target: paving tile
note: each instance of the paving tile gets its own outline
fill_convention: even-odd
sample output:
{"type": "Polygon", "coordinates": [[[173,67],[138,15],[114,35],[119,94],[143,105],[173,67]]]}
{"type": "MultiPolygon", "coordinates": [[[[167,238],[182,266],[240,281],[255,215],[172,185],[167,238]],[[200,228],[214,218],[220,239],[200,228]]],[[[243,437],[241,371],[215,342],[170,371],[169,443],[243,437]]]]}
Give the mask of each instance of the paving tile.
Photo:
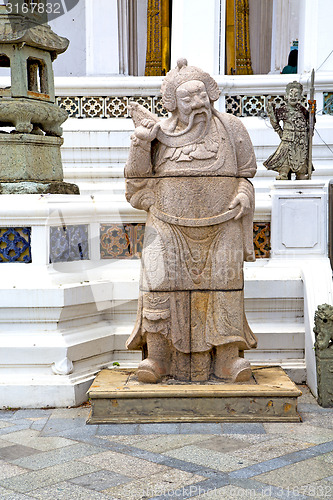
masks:
{"type": "Polygon", "coordinates": [[[298,385],[298,389],[300,389],[302,393],[302,395],[298,397],[298,402],[304,403],[302,402],[311,403],[315,405],[318,405],[316,398],[313,395],[310,390],[306,385],[300,384],[298,385]]]}
{"type": "Polygon", "coordinates": [[[298,439],[309,443],[318,444],[333,440],[333,430],[306,424],[307,423],[291,424],[287,426],[282,423],[273,423],[271,424],[263,424],[267,432],[271,434],[279,434],[282,436],[291,436],[298,439]]]}
{"type": "Polygon", "coordinates": [[[130,478],[121,474],[118,474],[108,470],[102,470],[97,472],[75,478],[69,481],[73,484],[76,484],[89,489],[99,491],[105,490],[110,487],[124,484],[133,480],[130,478]]]}
{"type": "Polygon", "coordinates": [[[184,487],[202,480],[201,476],[177,470],[169,470],[171,471],[151,475],[148,477],[135,480],[122,486],[115,487],[105,490],[113,499],[122,500],[141,500],[164,495],[167,497],[171,497],[172,493],[176,498],[182,492],[184,487]]]}
{"type": "Polygon", "coordinates": [[[48,418],[52,415],[52,410],[34,409],[20,409],[15,412],[12,418],[14,420],[32,418],[48,418]]]}
{"type": "Polygon", "coordinates": [[[178,434],[180,431],[180,425],[182,424],[172,423],[152,423],[150,424],[143,424],[139,425],[139,434],[178,434]]]}
{"type": "Polygon", "coordinates": [[[164,456],[164,459],[160,463],[170,468],[176,469],[187,472],[196,474],[200,474],[206,478],[209,478],[217,474],[222,474],[222,473],[208,467],[202,467],[201,465],[187,461],[178,459],[171,457],[164,456]]]}
{"type": "Polygon", "coordinates": [[[18,421],[21,423],[17,424],[15,421],[15,425],[12,425],[9,427],[0,428],[0,436],[4,436],[5,437],[9,434],[20,431],[27,430],[30,428],[31,422],[27,421],[24,421],[22,424],[22,421],[18,421]]]}
{"type": "Polygon", "coordinates": [[[5,479],[0,481],[0,486],[22,493],[32,492],[38,488],[42,488],[86,474],[96,471],[99,468],[89,464],[85,464],[76,461],[76,462],[63,464],[37,471],[27,472],[11,478],[5,479]]]}
{"type": "Polygon", "coordinates": [[[95,425],[87,425],[85,426],[78,426],[71,428],[66,427],[61,430],[57,430],[57,432],[50,430],[44,428],[40,435],[41,436],[55,436],[62,437],[70,439],[84,441],[82,440],[87,440],[94,437],[99,427],[95,425]]]}
{"type": "MultiPolygon", "coordinates": [[[[147,443],[149,440],[158,439],[163,436],[159,435],[153,434],[151,435],[117,435],[99,436],[99,439],[106,441],[110,443],[118,443],[126,445],[130,445],[137,446],[137,444],[142,443],[147,443]]],[[[164,434],[163,438],[167,437],[164,434]]]]}
{"type": "MultiPolygon", "coordinates": [[[[324,460],[325,462],[333,464],[333,452],[328,452],[330,453],[325,453],[321,455],[320,454],[317,458],[321,460],[324,460]]],[[[1,453],[1,449],[0,451],[1,453]]]]}
{"type": "Polygon", "coordinates": [[[333,424],[332,411],[330,412],[318,412],[304,413],[302,417],[303,417],[303,424],[308,425],[329,429],[333,430],[333,424]]]}
{"type": "Polygon", "coordinates": [[[263,424],[257,423],[227,423],[223,424],[223,433],[226,434],[265,434],[266,432],[265,428],[264,428],[263,424]]]}
{"type": "Polygon", "coordinates": [[[45,452],[41,452],[37,455],[32,457],[27,457],[15,460],[14,463],[22,467],[33,470],[38,470],[64,463],[80,458],[96,454],[104,450],[104,449],[81,443],[45,452]]]}
{"type": "Polygon", "coordinates": [[[31,500],[33,497],[29,495],[23,494],[18,493],[11,490],[7,490],[3,488],[0,487],[0,497],[1,499],[10,500],[31,500]]]}
{"type": "Polygon", "coordinates": [[[290,466],[291,462],[284,457],[278,457],[267,461],[256,463],[247,467],[229,473],[230,478],[240,480],[252,478],[261,474],[276,470],[281,468],[285,466],[290,466]]]}
{"type": "MultiPolygon", "coordinates": [[[[191,497],[197,500],[232,500],[230,499],[238,500],[242,499],[261,500],[267,500],[268,496],[266,493],[269,491],[262,487],[263,492],[261,493],[253,489],[247,489],[232,485],[228,485],[221,488],[214,488],[208,491],[207,492],[203,486],[200,486],[197,491],[198,495],[191,497]]],[[[274,499],[278,498],[269,495],[269,498],[274,499]]],[[[196,492],[194,488],[193,489],[195,495],[196,492]]]]}
{"type": "Polygon", "coordinates": [[[118,453],[110,451],[106,451],[93,457],[86,457],[79,460],[82,462],[95,465],[98,468],[112,471],[118,474],[122,474],[130,477],[139,478],[149,474],[154,474],[159,472],[163,472],[169,469],[167,466],[152,462],[139,458],[129,456],[122,453],[118,453]]]}
{"type": "Polygon", "coordinates": [[[81,417],[74,418],[55,418],[53,417],[48,419],[43,428],[42,432],[42,436],[58,435],[60,431],[61,432],[66,431],[64,430],[80,429],[81,433],[87,426],[86,419],[81,417]]]}
{"type": "Polygon", "coordinates": [[[181,423],[180,426],[180,433],[185,434],[210,434],[212,435],[217,434],[217,435],[222,433],[222,425],[217,423],[181,423]]]}
{"type": "Polygon", "coordinates": [[[11,446],[14,444],[10,442],[5,440],[6,439],[2,439],[0,436],[0,449],[6,447],[11,446]]]}
{"type": "Polygon", "coordinates": [[[26,470],[22,468],[12,464],[10,464],[2,460],[0,460],[0,480],[9,478],[22,474],[26,473],[26,470]]]}
{"type": "Polygon", "coordinates": [[[16,410],[0,410],[0,420],[4,419],[5,420],[10,420],[15,414],[16,410]]]}
{"type": "Polygon", "coordinates": [[[182,460],[194,463],[202,466],[203,467],[209,467],[224,472],[228,472],[243,468],[254,463],[254,462],[237,458],[233,458],[229,453],[220,453],[213,450],[209,450],[197,447],[197,446],[190,445],[175,450],[171,450],[165,453],[165,455],[182,460]]]}
{"type": "Polygon", "coordinates": [[[230,485],[245,489],[247,492],[248,497],[240,497],[243,498],[253,498],[249,495],[252,495],[256,494],[265,498],[276,498],[280,500],[308,500],[308,497],[294,495],[290,489],[284,489],[279,486],[268,485],[252,479],[240,479],[234,480],[230,479],[230,485]]]}
{"type": "Polygon", "coordinates": [[[7,427],[12,427],[13,425],[14,424],[7,421],[1,420],[0,421],[0,429],[9,428],[7,427]]]}
{"type": "Polygon", "coordinates": [[[30,493],[31,496],[30,499],[33,498],[43,500],[47,499],[54,500],[110,500],[110,496],[96,491],[91,490],[69,482],[61,482],[49,487],[44,488],[40,488],[30,493]]]}
{"type": "Polygon", "coordinates": [[[328,413],[328,414],[332,413],[332,409],[330,408],[324,408],[318,405],[319,404],[299,403],[298,401],[297,407],[299,412],[305,415],[307,413],[324,413],[322,414],[328,413]]]}
{"type": "Polygon", "coordinates": [[[38,419],[33,419],[31,425],[30,424],[30,429],[41,431],[42,431],[48,421],[48,418],[36,418],[38,419]]]}
{"type": "Polygon", "coordinates": [[[299,486],[295,486],[293,489],[294,493],[298,493],[300,495],[304,495],[308,497],[321,499],[322,500],[329,500],[333,498],[333,483],[327,478],[312,482],[299,486]]]}
{"type": "Polygon", "coordinates": [[[150,435],[148,440],[146,439],[131,443],[135,446],[135,447],[156,453],[161,453],[170,450],[183,447],[194,443],[198,446],[200,445],[200,442],[205,440],[207,436],[195,434],[191,435],[181,434],[176,435],[169,435],[159,436],[152,439],[150,435]]]}
{"type": "Polygon", "coordinates": [[[263,462],[274,458],[279,457],[302,450],[311,446],[310,444],[298,440],[294,440],[289,437],[283,438],[278,436],[277,438],[267,441],[262,442],[257,444],[253,444],[245,448],[239,449],[233,452],[231,456],[235,457],[247,459],[257,462],[263,462]]]}
{"type": "Polygon", "coordinates": [[[233,438],[222,435],[220,436],[215,436],[209,439],[203,439],[195,445],[201,448],[208,449],[224,453],[246,448],[252,444],[252,441],[245,441],[237,438],[233,438]]]}
{"type": "Polygon", "coordinates": [[[50,415],[50,419],[73,419],[82,418],[86,420],[87,420],[91,409],[90,407],[80,407],[76,408],[57,408],[52,410],[52,414],[50,415]]]}
{"type": "Polygon", "coordinates": [[[26,457],[30,456],[37,453],[40,453],[40,450],[33,448],[21,445],[14,445],[10,444],[9,446],[0,448],[0,459],[8,461],[13,461],[19,458],[26,457]]]}
{"type": "Polygon", "coordinates": [[[332,465],[322,460],[320,460],[316,457],[293,464],[259,475],[254,478],[258,481],[265,483],[270,484],[284,488],[291,488],[304,485],[310,482],[313,482],[327,477],[333,475],[333,463],[332,465]]]}
{"type": "Polygon", "coordinates": [[[140,434],[139,428],[139,424],[106,424],[104,425],[100,425],[97,427],[96,436],[117,435],[133,435],[140,434]]]}
{"type": "Polygon", "coordinates": [[[14,443],[32,447],[42,451],[46,451],[54,449],[72,445],[73,443],[71,440],[60,437],[40,437],[39,432],[35,430],[29,430],[22,430],[17,432],[13,432],[6,435],[6,440],[14,443]]]}

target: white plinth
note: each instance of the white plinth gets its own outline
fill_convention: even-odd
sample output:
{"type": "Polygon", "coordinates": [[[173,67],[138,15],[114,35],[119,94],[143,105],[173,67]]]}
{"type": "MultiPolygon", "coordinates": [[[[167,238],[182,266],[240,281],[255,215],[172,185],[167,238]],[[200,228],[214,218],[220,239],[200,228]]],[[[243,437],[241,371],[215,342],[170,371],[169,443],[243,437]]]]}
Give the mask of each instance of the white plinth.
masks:
{"type": "Polygon", "coordinates": [[[87,399],[86,392],[95,376],[102,368],[111,367],[115,360],[122,366],[131,366],[140,353],[124,352],[125,342],[131,331],[134,320],[131,303],[137,299],[138,289],[137,262],[100,260],[100,224],[115,222],[119,223],[122,219],[119,210],[113,210],[113,203],[108,199],[95,200],[88,196],[58,195],[41,196],[37,195],[2,195],[0,199],[0,227],[31,227],[31,248],[32,262],[1,262],[0,302],[0,407],[60,407],[78,405],[87,399]],[[86,224],[88,230],[89,254],[84,261],[50,263],[50,227],[76,225],[86,224]],[[119,325],[117,309],[121,308],[126,311],[126,306],[129,312],[127,322],[119,325]]]}
{"type": "Polygon", "coordinates": [[[274,185],[271,192],[272,200],[271,241],[272,248],[271,255],[276,258],[294,258],[327,257],[327,187],[324,182],[312,180],[310,181],[275,181],[274,185]]]}
{"type": "Polygon", "coordinates": [[[316,366],[314,350],[314,317],[317,306],[324,303],[333,304],[332,272],[328,256],[328,208],[327,183],[320,181],[312,180],[310,181],[276,181],[271,189],[272,205],[271,232],[271,265],[278,265],[293,272],[298,268],[302,277],[304,293],[305,358],[307,373],[307,382],[313,393],[317,395],[316,366]]]}

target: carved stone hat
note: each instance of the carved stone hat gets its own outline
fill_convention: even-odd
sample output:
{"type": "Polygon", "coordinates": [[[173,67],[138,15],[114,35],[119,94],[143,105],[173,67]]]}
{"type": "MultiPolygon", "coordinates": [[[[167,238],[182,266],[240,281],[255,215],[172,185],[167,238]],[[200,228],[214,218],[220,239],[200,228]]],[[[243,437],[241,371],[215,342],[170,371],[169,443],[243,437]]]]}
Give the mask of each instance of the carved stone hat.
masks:
{"type": "Polygon", "coordinates": [[[296,81],[289,82],[286,87],[286,94],[293,88],[297,88],[300,94],[304,93],[303,92],[303,85],[299,82],[295,80],[296,81]]]}
{"type": "Polygon", "coordinates": [[[176,89],[182,84],[193,80],[197,80],[203,82],[206,88],[209,97],[212,102],[216,101],[219,97],[220,91],[216,82],[209,74],[194,66],[189,66],[186,59],[182,58],[177,61],[177,67],[174,69],[169,71],[164,79],[161,87],[162,99],[164,107],[170,112],[176,110],[176,89]]]}

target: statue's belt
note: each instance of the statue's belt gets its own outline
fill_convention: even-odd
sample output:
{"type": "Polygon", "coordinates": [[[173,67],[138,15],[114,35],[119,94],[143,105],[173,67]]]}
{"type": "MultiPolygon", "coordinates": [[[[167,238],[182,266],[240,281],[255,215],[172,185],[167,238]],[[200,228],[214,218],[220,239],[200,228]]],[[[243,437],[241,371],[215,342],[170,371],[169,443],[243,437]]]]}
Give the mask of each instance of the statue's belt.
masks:
{"type": "Polygon", "coordinates": [[[209,226],[219,224],[225,222],[234,218],[238,215],[239,211],[239,207],[234,208],[227,211],[221,214],[215,216],[204,218],[195,219],[191,218],[186,218],[174,216],[161,211],[156,206],[151,206],[150,211],[153,215],[164,222],[171,224],[182,226],[191,227],[196,227],[209,226]]]}

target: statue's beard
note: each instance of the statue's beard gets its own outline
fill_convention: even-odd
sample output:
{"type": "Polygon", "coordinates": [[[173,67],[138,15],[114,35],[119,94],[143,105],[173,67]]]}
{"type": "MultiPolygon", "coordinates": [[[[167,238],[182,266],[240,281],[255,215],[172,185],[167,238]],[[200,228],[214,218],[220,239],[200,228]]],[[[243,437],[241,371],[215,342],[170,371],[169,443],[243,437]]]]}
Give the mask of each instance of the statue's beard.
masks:
{"type": "Polygon", "coordinates": [[[200,108],[200,109],[192,111],[192,112],[189,117],[189,121],[187,127],[183,130],[182,131],[175,134],[173,135],[175,136],[179,136],[184,135],[190,131],[194,125],[200,122],[205,122],[207,127],[208,127],[212,114],[210,109],[208,108],[200,108]]]}
{"type": "Polygon", "coordinates": [[[199,108],[198,110],[194,110],[190,115],[188,125],[183,130],[174,133],[169,131],[165,131],[160,128],[157,134],[157,139],[165,145],[173,147],[179,147],[196,142],[207,134],[210,124],[212,113],[210,108],[199,108]]]}

